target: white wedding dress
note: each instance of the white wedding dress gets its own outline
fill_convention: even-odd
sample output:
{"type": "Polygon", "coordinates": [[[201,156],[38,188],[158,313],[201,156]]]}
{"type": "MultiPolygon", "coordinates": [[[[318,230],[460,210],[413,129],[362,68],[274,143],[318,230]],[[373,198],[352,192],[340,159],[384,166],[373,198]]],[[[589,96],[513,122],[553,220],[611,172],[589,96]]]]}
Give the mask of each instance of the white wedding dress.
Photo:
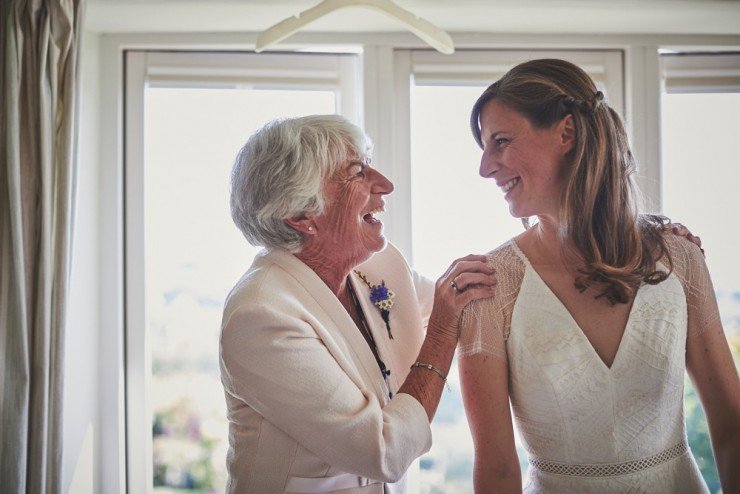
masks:
{"type": "Polygon", "coordinates": [[[708,491],[686,442],[683,408],[686,339],[718,319],[718,314],[708,274],[699,250],[683,238],[666,238],[675,269],[668,279],[656,285],[643,285],[638,291],[612,368],[606,366],[566,308],[543,281],[515,243],[510,241],[490,254],[490,260],[496,269],[499,287],[494,298],[472,304],[463,315],[460,357],[484,351],[508,360],[510,398],[515,421],[529,456],[529,473],[525,493],[703,493],[708,491]]]}

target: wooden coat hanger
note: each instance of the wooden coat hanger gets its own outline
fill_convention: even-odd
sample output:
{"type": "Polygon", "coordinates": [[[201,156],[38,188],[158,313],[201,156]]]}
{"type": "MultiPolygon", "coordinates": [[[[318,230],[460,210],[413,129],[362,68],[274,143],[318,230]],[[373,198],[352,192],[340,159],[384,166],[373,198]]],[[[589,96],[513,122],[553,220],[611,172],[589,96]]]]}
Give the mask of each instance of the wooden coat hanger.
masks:
{"type": "Polygon", "coordinates": [[[374,8],[399,21],[410,31],[435,49],[444,54],[454,54],[454,44],[449,34],[427,21],[418,17],[389,0],[325,0],[317,5],[302,12],[297,16],[290,17],[276,24],[264,31],[258,36],[256,44],[256,52],[260,52],[290,36],[312,22],[332,12],[342,8],[359,6],[374,8]]]}

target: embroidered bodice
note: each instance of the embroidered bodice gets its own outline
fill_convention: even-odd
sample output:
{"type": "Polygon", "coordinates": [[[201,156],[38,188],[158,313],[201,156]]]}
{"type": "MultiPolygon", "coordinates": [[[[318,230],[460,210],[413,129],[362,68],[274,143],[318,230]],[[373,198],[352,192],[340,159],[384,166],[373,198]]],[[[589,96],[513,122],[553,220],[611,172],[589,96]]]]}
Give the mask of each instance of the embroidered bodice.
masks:
{"type": "MultiPolygon", "coordinates": [[[[569,312],[539,276],[515,242],[510,241],[490,254],[490,262],[497,269],[498,286],[495,298],[472,304],[463,314],[460,356],[485,352],[508,360],[509,390],[514,418],[530,459],[528,492],[704,492],[706,488],[691,455],[686,450],[683,406],[686,338],[700,331],[719,316],[712,298],[705,293],[712,288],[704,265],[685,240],[666,237],[674,270],[666,280],[656,285],[642,285],[636,294],[618,350],[611,367],[607,367],[569,312]]],[[[669,263],[665,258],[659,266],[664,270],[669,263]]]]}

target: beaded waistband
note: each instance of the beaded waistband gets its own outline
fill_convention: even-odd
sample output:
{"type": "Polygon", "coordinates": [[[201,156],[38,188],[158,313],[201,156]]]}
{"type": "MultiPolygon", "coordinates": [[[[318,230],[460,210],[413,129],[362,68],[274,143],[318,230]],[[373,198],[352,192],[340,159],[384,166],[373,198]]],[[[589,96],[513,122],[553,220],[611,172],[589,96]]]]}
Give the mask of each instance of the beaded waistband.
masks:
{"type": "Polygon", "coordinates": [[[629,474],[653,467],[679,457],[688,452],[688,446],[685,440],[657,454],[644,458],[622,463],[577,464],[568,464],[555,462],[535,457],[528,458],[531,466],[543,472],[564,475],[582,477],[608,477],[629,474]]]}

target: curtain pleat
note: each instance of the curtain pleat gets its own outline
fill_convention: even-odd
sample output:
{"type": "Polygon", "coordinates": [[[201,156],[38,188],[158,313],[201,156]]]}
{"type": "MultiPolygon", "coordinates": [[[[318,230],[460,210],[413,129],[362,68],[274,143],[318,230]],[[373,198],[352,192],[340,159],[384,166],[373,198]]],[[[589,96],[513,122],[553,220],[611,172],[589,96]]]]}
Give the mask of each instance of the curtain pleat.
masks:
{"type": "Polygon", "coordinates": [[[3,74],[0,90],[0,105],[2,109],[0,155],[0,350],[1,357],[0,412],[2,419],[2,443],[0,447],[0,483],[2,492],[56,493],[61,491],[62,428],[64,349],[64,336],[73,228],[79,110],[79,54],[82,30],[83,0],[3,0],[0,4],[0,64],[3,74]]]}

